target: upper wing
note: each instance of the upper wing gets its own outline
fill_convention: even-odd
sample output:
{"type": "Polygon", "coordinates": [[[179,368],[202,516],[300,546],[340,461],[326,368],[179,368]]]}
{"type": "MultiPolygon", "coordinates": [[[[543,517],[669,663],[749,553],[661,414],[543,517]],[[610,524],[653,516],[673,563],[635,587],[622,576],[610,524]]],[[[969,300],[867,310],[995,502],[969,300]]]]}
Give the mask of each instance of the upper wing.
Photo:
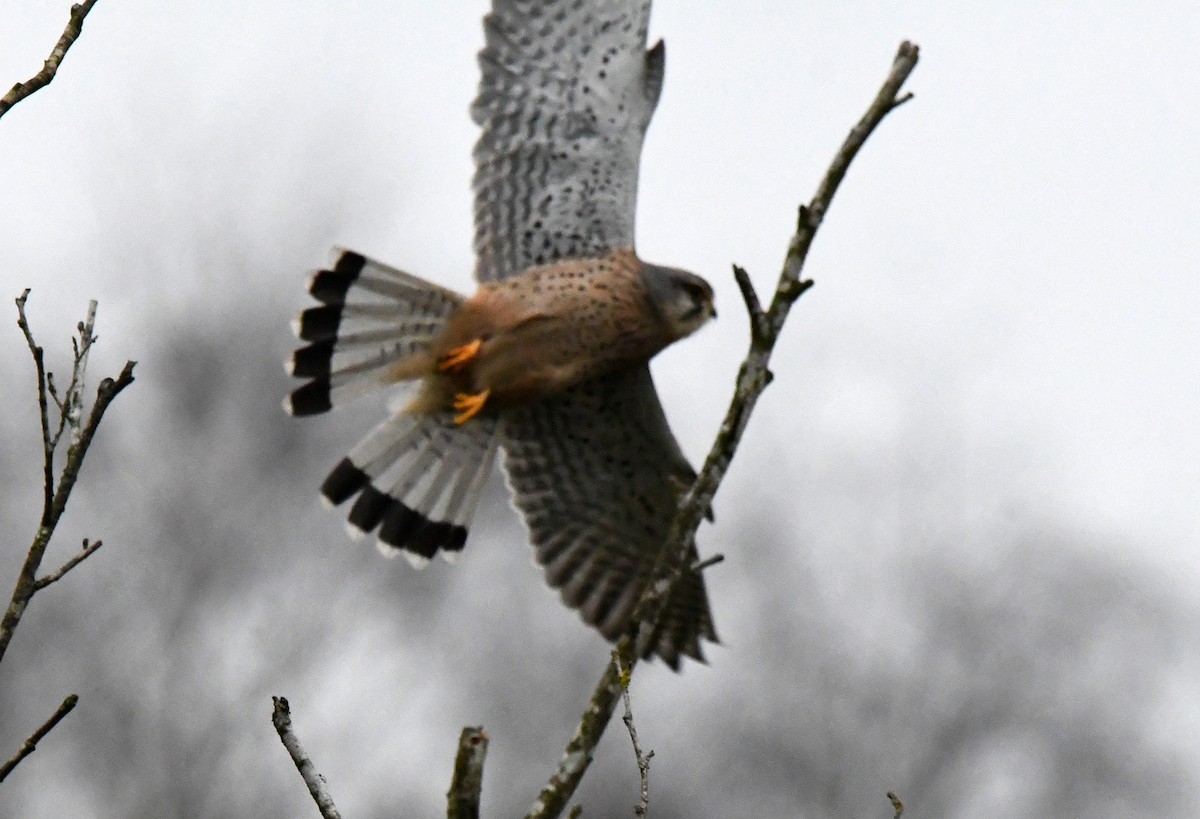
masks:
{"type": "MultiPolygon", "coordinates": [[[[577,385],[567,392],[505,415],[505,464],[516,505],[521,510],[539,561],[551,586],[560,589],[564,601],[611,640],[627,630],[631,613],[665,545],[682,490],[696,477],[667,426],[647,365],[577,385]]],[[[682,653],[702,660],[701,639],[716,640],[702,576],[690,571],[680,580],[648,649],[676,668],[682,653]]]]}
{"type": "Polygon", "coordinates": [[[483,130],[474,152],[476,277],[481,281],[500,279],[555,259],[598,255],[618,247],[633,247],[638,167],[643,138],[661,91],[665,54],[662,42],[645,51],[650,0],[601,0],[549,3],[544,0],[494,0],[492,12],[484,19],[485,47],[478,57],[482,71],[480,89],[470,113],[483,130]]]}
{"type": "MultiPolygon", "coordinates": [[[[644,136],[661,92],[665,55],[662,42],[645,51],[650,0],[493,0],[493,10],[485,19],[486,45],[479,58],[483,78],[471,114],[483,130],[475,149],[476,277],[481,281],[501,279],[558,259],[595,256],[633,245],[639,158],[644,136]]],[[[667,538],[682,488],[695,477],[667,425],[646,365],[584,383],[504,417],[503,442],[508,479],[550,586],[561,589],[563,600],[611,640],[623,632],[667,538]]],[[[647,649],[677,668],[681,654],[702,658],[701,639],[716,640],[702,577],[693,572],[682,578],[647,649]]]]}

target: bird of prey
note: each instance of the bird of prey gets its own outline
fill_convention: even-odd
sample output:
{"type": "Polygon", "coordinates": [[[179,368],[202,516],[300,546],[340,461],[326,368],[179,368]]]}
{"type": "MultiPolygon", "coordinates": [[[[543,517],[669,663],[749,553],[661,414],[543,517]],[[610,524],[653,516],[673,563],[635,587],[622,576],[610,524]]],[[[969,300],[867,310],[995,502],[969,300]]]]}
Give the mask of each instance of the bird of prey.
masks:
{"type": "MultiPolygon", "coordinates": [[[[548,583],[610,641],[623,634],[665,542],[681,494],[696,476],[669,429],[647,366],[652,356],[715,316],[711,286],[687,271],[642,262],[634,250],[635,204],[641,146],[662,87],[665,53],[662,41],[646,50],[650,0],[496,0],[484,20],[485,46],[478,58],[483,78],[470,113],[483,130],[474,150],[476,293],[468,298],[348,250],[311,278],[309,292],[321,304],[302,311],[295,328],[304,345],[287,362],[292,375],[309,380],[284,401],[293,415],[318,414],[382,386],[412,382],[411,400],[374,429],[333,469],[320,491],[335,506],[354,498],[348,517],[352,534],[376,534],[381,549],[422,565],[439,552],[451,559],[463,548],[475,506],[498,449],[502,449],[510,489],[548,583]]],[[[686,569],[646,650],[677,669],[683,654],[703,661],[701,640],[717,640],[701,573],[686,569]]]]}

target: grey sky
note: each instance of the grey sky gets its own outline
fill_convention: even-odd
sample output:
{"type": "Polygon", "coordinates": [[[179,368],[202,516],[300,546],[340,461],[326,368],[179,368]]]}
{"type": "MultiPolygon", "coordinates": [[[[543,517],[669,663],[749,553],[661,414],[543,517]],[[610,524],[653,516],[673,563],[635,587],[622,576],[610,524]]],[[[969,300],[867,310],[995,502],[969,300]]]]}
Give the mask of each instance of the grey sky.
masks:
{"type": "MultiPolygon", "coordinates": [[[[1088,526],[1145,541],[1170,566],[1196,575],[1200,516],[1190,507],[1200,485],[1197,375],[1200,240],[1195,230],[1200,168],[1189,136],[1200,123],[1194,47],[1200,23],[1187,3],[1139,5],[1011,4],[954,12],[945,4],[847,3],[683,4],[657,3],[652,32],[669,40],[670,79],[645,150],[638,239],[644,255],[689,265],[718,282],[725,321],[662,361],[660,371],[704,361],[705,383],[663,384],[681,406],[713,406],[680,427],[693,453],[703,447],[743,333],[727,264],[737,260],[765,286],[773,277],[793,212],[879,80],[900,38],[913,38],[924,48],[914,105],[890,121],[859,162],[820,238],[809,271],[819,282],[779,359],[780,380],[755,425],[759,441],[774,439],[795,409],[870,417],[869,430],[894,437],[923,380],[937,398],[913,423],[957,436],[971,451],[963,467],[982,496],[1033,494],[1088,526]],[[834,351],[846,356],[826,375],[803,366],[834,351]],[[1017,487],[996,474],[1016,467],[1033,470],[1017,487]]],[[[441,5],[221,3],[111,5],[96,12],[55,90],[25,104],[0,133],[9,164],[3,208],[12,237],[2,250],[5,269],[37,287],[29,271],[100,298],[114,355],[125,311],[183,307],[205,289],[205,277],[156,273],[179,229],[235,213],[237,241],[256,241],[298,208],[329,212],[329,220],[280,251],[280,267],[259,274],[287,292],[286,264],[316,265],[332,242],[351,245],[463,288],[469,286],[469,149],[475,134],[465,109],[473,92],[482,3],[441,5]],[[113,255],[136,266],[113,278],[94,275],[113,255]]],[[[61,27],[61,4],[41,2],[6,9],[0,51],[3,76],[25,76],[61,27]]],[[[53,308],[72,316],[76,306],[64,298],[53,308]]]]}
{"type": "MultiPolygon", "coordinates": [[[[858,616],[865,646],[887,639],[887,608],[873,613],[870,581],[886,583],[908,553],[933,551],[953,566],[990,566],[992,535],[1015,531],[1107,550],[1151,585],[1194,605],[1200,583],[1200,160],[1200,15],[1192,3],[1033,3],[767,2],[752,4],[656,0],[650,35],[667,39],[667,83],[643,153],[638,232],[642,256],[701,272],[717,287],[720,321],[657,359],[655,377],[676,433],[693,461],[702,457],[725,407],[748,333],[729,263],[744,265],[764,292],[776,278],[798,204],[809,198],[835,149],[877,89],[902,38],[921,45],[921,62],[908,85],[917,98],[890,116],[855,163],[819,235],[806,271],[818,285],[799,302],[773,365],[777,377],[758,410],[701,544],[730,558],[714,575],[714,610],[725,643],[702,673],[716,691],[738,690],[756,661],[744,653],[762,627],[752,564],[763,558],[817,574],[836,617],[858,616]],[[759,557],[751,529],[795,535],[759,557]]],[[[56,354],[90,297],[100,300],[100,342],[92,361],[94,378],[138,358],[139,381],[114,409],[137,419],[170,391],[172,360],[163,355],[169,335],[258,344],[213,365],[249,396],[259,361],[280,362],[288,350],[287,315],[303,305],[303,277],[337,243],[462,290],[471,287],[470,150],[476,131],[469,119],[485,3],[154,2],[102,0],[54,84],[0,120],[0,290],[13,296],[29,285],[35,329],[56,354]]],[[[383,619],[363,623],[348,612],[336,622],[356,663],[353,686],[332,669],[311,687],[335,703],[357,691],[406,690],[384,720],[364,708],[346,716],[378,735],[340,736],[316,710],[299,716],[326,745],[330,769],[360,741],[376,746],[378,771],[450,759],[447,726],[490,719],[380,647],[407,638],[383,619]],[[419,740],[385,731],[388,724],[411,728],[427,716],[437,723],[419,740]]],[[[372,407],[300,425],[278,414],[305,473],[288,476],[300,491],[273,495],[274,513],[331,539],[341,524],[315,502],[319,479],[379,411],[372,407]]],[[[34,72],[61,31],[69,3],[36,0],[0,10],[0,78],[5,86],[34,72]]],[[[8,321],[1,370],[10,383],[4,445],[19,458],[37,451],[24,343],[8,321]]],[[[644,707],[667,733],[676,696],[702,715],[702,694],[658,669],[644,707]]],[[[114,439],[173,450],[169,417],[111,428],[114,439]]],[[[467,584],[471,565],[512,562],[476,543],[461,567],[428,575],[420,584],[467,584]]],[[[212,455],[236,471],[242,418],[230,416],[212,455]]],[[[75,527],[110,540],[103,504],[81,500],[75,527]]],[[[320,550],[253,534],[255,547],[302,563],[320,550]]],[[[30,484],[5,501],[13,530],[29,529],[30,484]]],[[[399,566],[355,559],[355,571],[399,576],[399,566]]],[[[497,489],[487,518],[515,532],[497,489]]],[[[554,760],[564,720],[542,738],[544,759],[554,760]]],[[[345,799],[375,768],[341,774],[345,799]]],[[[277,406],[283,378],[261,384],[262,402],[277,406]]],[[[73,762],[43,751],[26,765],[69,767],[73,762]]],[[[547,593],[538,612],[575,624],[547,593]]],[[[603,654],[597,642],[582,663],[598,673],[603,654]]],[[[444,791],[440,767],[421,799],[444,791]]],[[[664,744],[661,788],[673,787],[664,744]]],[[[562,693],[568,716],[583,689],[562,693]]],[[[440,659],[439,670],[453,679],[453,659],[440,659]]],[[[279,765],[260,776],[291,776],[279,765]]]]}

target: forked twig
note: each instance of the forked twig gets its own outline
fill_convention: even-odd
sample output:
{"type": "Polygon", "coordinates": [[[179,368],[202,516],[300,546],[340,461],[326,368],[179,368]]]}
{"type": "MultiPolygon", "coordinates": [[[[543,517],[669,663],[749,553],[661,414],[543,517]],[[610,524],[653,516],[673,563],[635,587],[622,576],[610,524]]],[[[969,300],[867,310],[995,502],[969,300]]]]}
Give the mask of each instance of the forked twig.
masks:
{"type": "Polygon", "coordinates": [[[59,422],[51,423],[49,391],[50,377],[45,368],[44,351],[35,341],[24,309],[30,292],[27,288],[16,300],[19,326],[25,337],[35,364],[43,448],[43,507],[39,525],[27,554],[8,606],[0,620],[0,661],[33,595],[58,580],[99,548],[100,540],[91,545],[85,540],[81,551],[58,570],[42,578],[37,577],[46,550],[67,504],[92,441],[109,405],[122,390],[133,382],[134,362],[128,360],[117,379],[106,378],[101,381],[90,413],[85,423],[79,420],[73,423],[68,416],[74,403],[79,405],[78,416],[82,420],[82,400],[79,396],[84,380],[88,352],[94,339],[95,301],[89,305],[88,320],[79,324],[80,339],[76,345],[70,386],[61,400],[59,422]],[[61,434],[65,425],[72,425],[72,441],[67,449],[65,462],[56,484],[54,461],[61,434]]]}
{"type": "Polygon", "coordinates": [[[630,676],[620,665],[620,656],[614,649],[612,653],[612,662],[616,666],[623,689],[622,696],[624,707],[624,712],[622,718],[630,738],[640,779],[640,795],[638,804],[634,808],[635,817],[648,817],[649,797],[649,763],[654,754],[653,750],[643,753],[638,737],[631,706],[631,696],[629,692],[630,676]]]}
{"type": "Polygon", "coordinates": [[[57,570],[36,580],[34,586],[34,590],[38,591],[61,579],[64,575],[100,548],[103,544],[100,539],[91,544],[86,537],[82,543],[81,550],[72,557],[57,570]]]}

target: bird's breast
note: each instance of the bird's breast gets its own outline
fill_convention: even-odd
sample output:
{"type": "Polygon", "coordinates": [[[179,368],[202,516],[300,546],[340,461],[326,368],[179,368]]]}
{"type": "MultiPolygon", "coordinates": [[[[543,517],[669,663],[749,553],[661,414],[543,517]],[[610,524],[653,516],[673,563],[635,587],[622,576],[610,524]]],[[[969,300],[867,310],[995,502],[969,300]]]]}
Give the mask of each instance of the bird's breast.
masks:
{"type": "Polygon", "coordinates": [[[489,407],[496,411],[526,404],[619,369],[644,363],[670,341],[635,267],[604,260],[574,260],[534,269],[516,277],[485,285],[449,319],[444,335],[436,345],[440,353],[480,339],[479,353],[454,376],[456,391],[475,393],[490,390],[489,407]]]}

